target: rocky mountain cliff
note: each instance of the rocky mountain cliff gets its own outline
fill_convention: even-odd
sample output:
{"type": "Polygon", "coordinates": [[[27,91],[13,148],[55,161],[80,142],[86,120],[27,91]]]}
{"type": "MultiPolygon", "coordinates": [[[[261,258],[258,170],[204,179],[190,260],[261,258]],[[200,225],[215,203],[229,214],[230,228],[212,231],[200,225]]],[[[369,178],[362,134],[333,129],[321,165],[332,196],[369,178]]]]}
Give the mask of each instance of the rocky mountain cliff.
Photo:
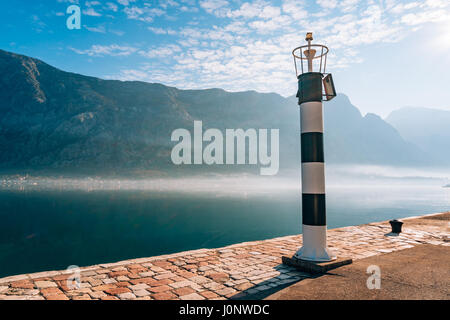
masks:
{"type": "MultiPolygon", "coordinates": [[[[253,91],[231,93],[220,89],[194,90],[181,90],[160,84],[128,81],[105,80],[62,71],[36,59],[0,50],[0,171],[36,170],[71,171],[94,170],[100,172],[124,172],[136,170],[157,170],[187,172],[194,166],[175,167],[170,161],[170,152],[175,143],[170,140],[171,132],[178,127],[192,130],[194,120],[202,120],[204,128],[280,128],[280,167],[285,168],[298,167],[300,162],[299,147],[299,111],[294,97],[284,98],[277,94],[258,93],[253,91]]],[[[325,103],[325,142],[326,162],[341,163],[408,165],[427,164],[427,159],[420,148],[404,140],[392,126],[374,114],[362,115],[346,96],[341,94],[333,100],[325,103]]],[[[210,168],[201,166],[206,173],[210,168]]]]}

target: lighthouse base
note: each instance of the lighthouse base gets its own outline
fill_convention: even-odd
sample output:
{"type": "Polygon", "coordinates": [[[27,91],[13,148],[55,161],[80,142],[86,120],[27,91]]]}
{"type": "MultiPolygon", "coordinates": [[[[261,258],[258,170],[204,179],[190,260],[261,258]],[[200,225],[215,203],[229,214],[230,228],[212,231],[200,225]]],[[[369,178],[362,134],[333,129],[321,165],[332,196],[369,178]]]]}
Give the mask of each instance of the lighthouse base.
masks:
{"type": "Polygon", "coordinates": [[[282,263],[288,266],[293,267],[300,271],[305,272],[312,274],[321,274],[325,273],[330,270],[335,269],[342,266],[347,265],[352,263],[352,259],[344,258],[340,258],[332,261],[324,262],[316,262],[298,259],[293,257],[282,256],[282,263]]]}
{"type": "Polygon", "coordinates": [[[303,225],[303,247],[299,249],[293,258],[304,260],[316,262],[326,262],[336,260],[336,256],[331,250],[327,249],[326,240],[326,226],[319,226],[303,225]]]}

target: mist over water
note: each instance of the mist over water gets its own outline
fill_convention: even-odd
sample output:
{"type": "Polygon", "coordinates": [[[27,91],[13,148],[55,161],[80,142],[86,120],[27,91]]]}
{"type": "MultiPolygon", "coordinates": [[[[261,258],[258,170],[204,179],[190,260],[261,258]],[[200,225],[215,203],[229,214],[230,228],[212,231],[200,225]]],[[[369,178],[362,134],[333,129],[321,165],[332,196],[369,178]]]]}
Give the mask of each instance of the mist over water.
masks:
{"type": "MultiPolygon", "coordinates": [[[[268,177],[249,175],[224,175],[149,179],[59,178],[20,176],[5,176],[0,178],[0,277],[10,275],[46,270],[63,269],[72,264],[81,266],[170,253],[200,248],[213,248],[240,242],[265,239],[301,233],[301,199],[300,170],[282,176],[268,177]]],[[[450,210],[450,188],[442,187],[449,183],[449,170],[425,170],[371,166],[328,166],[326,174],[327,184],[327,226],[331,228],[450,210]]]]}

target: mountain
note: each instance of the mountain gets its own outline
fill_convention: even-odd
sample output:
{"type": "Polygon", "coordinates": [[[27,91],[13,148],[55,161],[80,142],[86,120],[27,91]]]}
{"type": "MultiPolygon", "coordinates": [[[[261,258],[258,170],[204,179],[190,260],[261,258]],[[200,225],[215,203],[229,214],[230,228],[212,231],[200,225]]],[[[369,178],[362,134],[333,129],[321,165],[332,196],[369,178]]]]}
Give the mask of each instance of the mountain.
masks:
{"type": "MultiPolygon", "coordinates": [[[[62,71],[36,59],[0,50],[0,171],[36,170],[73,171],[93,170],[98,173],[140,170],[160,170],[186,172],[193,170],[209,170],[202,166],[173,166],[170,159],[170,152],[175,143],[170,141],[171,132],[177,128],[186,128],[192,132],[193,120],[203,120],[203,128],[280,128],[280,167],[299,167],[299,112],[295,97],[285,98],[277,94],[249,91],[232,93],[219,89],[195,90],[182,90],[160,84],[131,81],[105,80],[62,71]]],[[[426,158],[419,148],[404,140],[393,127],[374,114],[363,116],[344,94],[340,94],[334,100],[325,103],[325,144],[326,160],[332,163],[366,163],[404,165],[426,163],[426,158]]],[[[230,169],[230,166],[221,166],[216,170],[230,169]]]]}
{"type": "Polygon", "coordinates": [[[362,116],[357,108],[351,104],[347,96],[343,95],[339,95],[329,102],[324,103],[324,121],[327,134],[325,136],[325,145],[327,149],[328,159],[332,162],[337,162],[367,164],[385,164],[398,165],[427,164],[426,156],[414,145],[404,140],[394,128],[378,116],[372,113],[362,116]]]}
{"type": "Polygon", "coordinates": [[[431,158],[437,161],[441,159],[447,159],[447,163],[450,163],[450,111],[427,108],[419,107],[404,107],[390,113],[386,121],[396,128],[403,138],[412,141],[424,151],[431,158]]]}

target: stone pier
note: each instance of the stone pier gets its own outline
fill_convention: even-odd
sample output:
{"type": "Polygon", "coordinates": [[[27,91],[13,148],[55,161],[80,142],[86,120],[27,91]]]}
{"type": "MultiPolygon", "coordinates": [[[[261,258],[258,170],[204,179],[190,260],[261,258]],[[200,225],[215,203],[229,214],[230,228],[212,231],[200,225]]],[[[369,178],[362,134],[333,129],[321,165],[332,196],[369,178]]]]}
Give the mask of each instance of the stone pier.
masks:
{"type": "MultiPolygon", "coordinates": [[[[281,263],[282,256],[292,256],[302,244],[302,235],[294,235],[259,241],[241,243],[215,249],[202,249],[161,256],[134,259],[112,263],[81,267],[79,288],[68,286],[67,278],[73,275],[68,271],[52,271],[12,276],[0,279],[0,299],[61,300],[112,300],[127,299],[160,300],[178,299],[186,300],[221,299],[244,299],[266,291],[273,292],[305,279],[316,277],[311,274],[300,272],[281,263]]],[[[328,230],[328,245],[340,257],[345,257],[357,260],[407,249],[422,244],[438,246],[450,246],[450,212],[400,219],[404,222],[402,234],[396,235],[390,234],[391,227],[387,221],[328,230]]]]}

